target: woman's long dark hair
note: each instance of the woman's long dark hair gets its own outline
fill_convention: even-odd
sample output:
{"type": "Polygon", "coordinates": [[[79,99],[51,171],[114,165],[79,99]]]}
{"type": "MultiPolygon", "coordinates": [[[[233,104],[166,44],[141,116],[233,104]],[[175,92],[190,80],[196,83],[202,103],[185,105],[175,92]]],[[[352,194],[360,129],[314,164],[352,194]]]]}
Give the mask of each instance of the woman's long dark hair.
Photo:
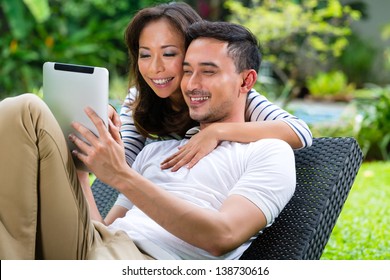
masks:
{"type": "Polygon", "coordinates": [[[136,128],[143,136],[147,137],[164,136],[175,133],[182,137],[184,136],[187,130],[196,124],[189,116],[188,109],[183,97],[180,111],[173,110],[173,105],[169,98],[159,98],[156,94],[149,86],[143,78],[138,68],[139,42],[140,34],[144,27],[149,23],[163,18],[168,20],[177,30],[183,37],[188,26],[195,22],[201,21],[202,19],[191,6],[185,3],[175,3],[161,4],[153,7],[142,9],[137,13],[129,24],[125,32],[125,41],[127,45],[129,54],[129,86],[137,89],[138,95],[135,101],[130,105],[133,112],[133,116],[136,128]]]}

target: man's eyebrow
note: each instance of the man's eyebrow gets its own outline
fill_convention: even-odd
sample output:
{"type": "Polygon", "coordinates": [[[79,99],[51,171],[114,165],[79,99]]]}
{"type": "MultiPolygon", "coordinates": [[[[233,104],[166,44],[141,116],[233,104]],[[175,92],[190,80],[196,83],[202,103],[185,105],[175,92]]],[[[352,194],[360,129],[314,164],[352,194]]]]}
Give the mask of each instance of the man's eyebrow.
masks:
{"type": "MultiPolygon", "coordinates": [[[[198,65],[203,66],[208,66],[212,67],[219,68],[218,65],[213,62],[201,62],[199,63],[198,64],[198,65]]],[[[191,66],[189,62],[184,61],[183,64],[183,66],[191,66]]]]}

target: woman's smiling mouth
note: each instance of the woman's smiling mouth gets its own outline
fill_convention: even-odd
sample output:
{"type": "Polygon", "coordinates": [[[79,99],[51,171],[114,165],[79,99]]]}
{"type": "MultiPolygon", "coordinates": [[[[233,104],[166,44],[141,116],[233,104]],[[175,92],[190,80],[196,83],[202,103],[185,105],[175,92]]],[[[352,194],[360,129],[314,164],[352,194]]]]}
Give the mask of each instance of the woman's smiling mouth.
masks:
{"type": "Polygon", "coordinates": [[[168,83],[172,80],[174,79],[172,78],[165,78],[163,79],[151,79],[152,82],[157,85],[164,85],[168,83]]]}

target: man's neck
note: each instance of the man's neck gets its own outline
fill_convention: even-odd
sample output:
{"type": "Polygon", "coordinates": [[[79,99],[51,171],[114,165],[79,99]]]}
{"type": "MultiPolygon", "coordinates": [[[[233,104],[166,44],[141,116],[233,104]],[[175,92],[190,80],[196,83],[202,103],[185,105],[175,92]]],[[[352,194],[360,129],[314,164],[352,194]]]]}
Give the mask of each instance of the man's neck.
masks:
{"type": "Polygon", "coordinates": [[[231,118],[222,120],[217,122],[201,123],[200,124],[200,130],[204,129],[209,126],[216,123],[243,123],[245,122],[245,118],[243,117],[240,117],[236,118],[231,118]]]}

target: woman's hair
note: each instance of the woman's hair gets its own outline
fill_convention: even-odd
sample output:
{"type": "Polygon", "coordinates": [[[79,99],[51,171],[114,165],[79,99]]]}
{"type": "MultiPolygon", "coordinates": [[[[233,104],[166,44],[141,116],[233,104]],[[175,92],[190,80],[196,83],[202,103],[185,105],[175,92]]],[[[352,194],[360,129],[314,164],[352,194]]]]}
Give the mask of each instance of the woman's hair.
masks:
{"type": "Polygon", "coordinates": [[[228,43],[228,55],[233,59],[237,72],[241,72],[248,69],[254,69],[257,73],[260,67],[262,58],[260,45],[257,39],[252,32],[243,26],[237,24],[226,22],[211,22],[203,20],[205,21],[195,23],[186,30],[185,37],[185,44],[186,50],[192,41],[200,37],[207,38],[211,38],[228,43]]]}
{"type": "Polygon", "coordinates": [[[183,137],[188,129],[196,124],[189,116],[188,109],[183,99],[181,110],[177,111],[173,110],[171,102],[169,98],[159,98],[156,94],[143,78],[138,67],[139,43],[140,34],[145,26],[151,22],[161,19],[165,19],[169,21],[171,25],[175,27],[184,40],[184,35],[186,30],[189,25],[202,19],[192,7],[185,3],[174,2],[167,4],[162,4],[152,7],[142,9],[135,15],[125,31],[125,41],[127,45],[129,54],[129,87],[135,86],[138,92],[136,100],[130,105],[133,111],[134,122],[137,129],[144,137],[165,136],[171,133],[175,133],[183,137]]]}

